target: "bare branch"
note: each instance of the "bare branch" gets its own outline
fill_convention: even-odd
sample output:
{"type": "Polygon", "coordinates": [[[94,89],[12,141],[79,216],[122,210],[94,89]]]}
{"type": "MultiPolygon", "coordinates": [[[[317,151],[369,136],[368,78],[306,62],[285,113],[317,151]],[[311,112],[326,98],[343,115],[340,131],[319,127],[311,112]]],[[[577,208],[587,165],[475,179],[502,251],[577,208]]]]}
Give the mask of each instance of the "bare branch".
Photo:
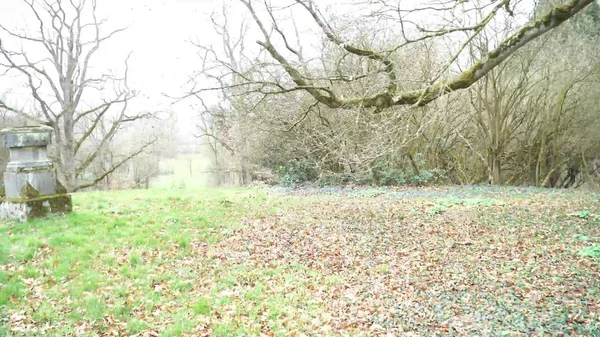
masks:
{"type": "Polygon", "coordinates": [[[143,152],[147,148],[155,143],[159,138],[154,138],[149,142],[145,144],[136,151],[131,154],[115,164],[112,167],[93,179],[92,181],[87,183],[78,185],[74,190],[75,191],[91,187],[95,185],[102,180],[107,176],[111,174],[125,163],[132,159],[143,152]]]}
{"type": "MultiPolygon", "coordinates": [[[[283,68],[287,72],[298,87],[303,88],[319,102],[331,108],[347,108],[354,107],[375,108],[376,112],[395,105],[412,105],[423,106],[443,95],[456,90],[467,88],[484,76],[525,44],[558,26],[588,5],[594,0],[572,0],[564,5],[554,8],[547,14],[531,22],[503,41],[478,62],[466,70],[454,77],[440,80],[421,89],[395,93],[390,81],[387,90],[368,97],[341,99],[332,92],[324,94],[313,85],[279,53],[271,42],[269,34],[249,1],[240,0],[249,10],[266,40],[258,42],[283,68]]],[[[307,10],[322,29],[327,38],[353,54],[385,62],[386,58],[380,54],[372,51],[352,47],[336,36],[332,29],[320,18],[310,1],[295,0],[307,10]]],[[[390,79],[395,79],[391,63],[385,63],[391,67],[386,69],[390,75],[390,79]]],[[[489,15],[476,30],[475,35],[489,20],[489,15]]]]}

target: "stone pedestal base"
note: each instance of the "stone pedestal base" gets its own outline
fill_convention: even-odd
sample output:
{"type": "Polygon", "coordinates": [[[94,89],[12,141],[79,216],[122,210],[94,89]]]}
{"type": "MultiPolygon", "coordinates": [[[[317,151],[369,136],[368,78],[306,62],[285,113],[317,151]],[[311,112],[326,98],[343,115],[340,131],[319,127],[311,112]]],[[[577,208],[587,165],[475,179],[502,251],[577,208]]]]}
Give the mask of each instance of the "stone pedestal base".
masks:
{"type": "Polygon", "coordinates": [[[26,222],[28,219],[43,217],[51,213],[61,213],[63,214],[71,212],[72,208],[72,204],[71,195],[67,194],[57,194],[53,195],[42,196],[32,199],[22,199],[0,198],[0,220],[14,220],[22,222],[26,222]]]}
{"type": "Polygon", "coordinates": [[[53,169],[45,169],[29,172],[4,172],[5,194],[9,198],[13,196],[19,197],[24,186],[28,183],[37,190],[40,196],[57,194],[57,185],[55,173],[53,169]]]}

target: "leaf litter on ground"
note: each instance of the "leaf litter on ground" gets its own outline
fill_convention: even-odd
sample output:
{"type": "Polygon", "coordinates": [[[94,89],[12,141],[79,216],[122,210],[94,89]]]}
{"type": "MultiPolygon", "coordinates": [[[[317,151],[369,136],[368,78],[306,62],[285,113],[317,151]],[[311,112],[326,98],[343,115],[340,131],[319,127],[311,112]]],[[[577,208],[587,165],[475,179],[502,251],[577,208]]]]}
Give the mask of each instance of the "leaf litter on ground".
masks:
{"type": "Polygon", "coordinates": [[[600,332],[599,258],[597,251],[600,228],[590,214],[600,214],[598,195],[585,192],[519,188],[441,187],[409,189],[291,189],[266,190],[224,189],[200,192],[120,192],[75,194],[76,212],[66,217],[55,217],[26,224],[0,224],[0,318],[0,335],[175,336],[460,336],[494,336],[551,335],[594,336],[600,332]]]}

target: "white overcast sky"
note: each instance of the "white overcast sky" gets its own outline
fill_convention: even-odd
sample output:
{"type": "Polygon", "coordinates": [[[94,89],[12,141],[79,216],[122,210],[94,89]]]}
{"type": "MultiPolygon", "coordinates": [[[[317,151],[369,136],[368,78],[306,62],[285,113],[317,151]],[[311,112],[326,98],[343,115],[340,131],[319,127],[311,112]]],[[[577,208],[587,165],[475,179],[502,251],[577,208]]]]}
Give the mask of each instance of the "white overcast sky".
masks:
{"type": "MultiPolygon", "coordinates": [[[[177,95],[181,94],[188,76],[197,69],[200,62],[195,49],[189,41],[198,37],[202,41],[213,39],[210,24],[207,20],[208,15],[221,4],[221,0],[98,0],[99,17],[104,17],[109,20],[104,28],[106,32],[123,27],[129,27],[126,31],[120,33],[103,45],[96,55],[93,61],[94,68],[102,72],[121,69],[125,58],[131,52],[129,77],[130,87],[140,92],[140,96],[133,104],[133,109],[168,109],[171,101],[161,94],[166,93],[177,95]]],[[[0,0],[0,21],[5,27],[35,28],[35,22],[21,0],[0,0]]],[[[180,125],[185,133],[192,133],[193,123],[185,122],[193,112],[184,106],[178,106],[178,119],[183,120],[180,125]]],[[[0,83],[0,90],[13,84],[4,79],[4,83],[0,83]]],[[[1,31],[0,37],[6,38],[1,31]]]]}
{"type": "MultiPolygon", "coordinates": [[[[209,17],[215,11],[220,12],[224,1],[228,1],[232,5],[230,9],[232,26],[239,24],[242,13],[246,14],[245,8],[238,1],[224,0],[97,0],[99,17],[109,19],[103,28],[105,33],[118,28],[128,27],[128,29],[107,41],[95,55],[90,67],[95,71],[104,73],[113,69],[119,75],[125,58],[131,52],[129,76],[129,86],[140,93],[140,97],[130,104],[130,108],[138,110],[152,110],[171,109],[177,112],[183,132],[191,134],[194,123],[189,123],[189,119],[196,114],[189,106],[190,100],[171,108],[172,100],[164,97],[165,93],[175,96],[181,95],[187,87],[186,82],[191,74],[200,68],[201,60],[197,54],[197,49],[189,42],[193,40],[205,45],[218,42],[220,38],[214,34],[209,17]]],[[[33,36],[38,36],[36,21],[27,5],[21,0],[0,0],[0,23],[10,29],[23,29],[33,36]]],[[[29,91],[24,88],[16,88],[13,79],[4,77],[0,82],[0,94],[8,89],[18,100],[28,99],[29,91]]],[[[8,49],[15,48],[15,43],[1,30],[0,35],[8,49]]],[[[319,0],[319,4],[324,6],[338,0],[319,0]]]]}

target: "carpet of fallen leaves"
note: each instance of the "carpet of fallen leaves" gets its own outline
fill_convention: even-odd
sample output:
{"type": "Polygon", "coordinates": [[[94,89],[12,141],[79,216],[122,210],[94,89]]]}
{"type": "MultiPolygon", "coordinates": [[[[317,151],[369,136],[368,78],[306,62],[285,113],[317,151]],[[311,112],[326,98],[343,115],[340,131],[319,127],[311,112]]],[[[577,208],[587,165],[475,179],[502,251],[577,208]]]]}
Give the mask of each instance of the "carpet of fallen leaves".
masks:
{"type": "Polygon", "coordinates": [[[592,221],[567,215],[583,208],[599,214],[598,196],[538,192],[501,194],[484,190],[487,197],[496,195],[497,199],[481,198],[475,189],[471,198],[456,198],[453,190],[443,190],[441,194],[422,189],[420,193],[392,193],[368,191],[321,196],[318,191],[294,192],[296,203],[276,215],[260,219],[245,219],[245,226],[219,245],[220,251],[233,264],[250,260],[254,268],[298,263],[339,280],[334,284],[318,284],[310,287],[310,297],[327,309],[319,321],[322,334],[431,336],[458,335],[471,336],[524,335],[600,335],[600,284],[599,261],[578,256],[578,252],[590,243],[577,237],[600,238],[600,227],[597,217],[592,221]]]}
{"type": "MultiPolygon", "coordinates": [[[[155,194],[144,203],[128,202],[126,206],[97,210],[96,225],[106,224],[106,230],[91,233],[94,244],[80,248],[96,260],[88,268],[76,269],[77,263],[62,278],[52,277],[58,255],[66,253],[43,239],[31,259],[0,264],[7,281],[19,279],[24,288],[19,298],[10,298],[6,305],[0,305],[0,335],[74,335],[105,336],[563,336],[600,336],[600,258],[581,254],[583,250],[600,245],[600,195],[586,192],[507,188],[424,188],[395,190],[355,189],[268,189],[208,198],[168,199],[155,194]],[[131,222],[139,238],[131,241],[109,233],[127,229],[131,222]],[[39,315],[45,308],[56,314],[39,315]],[[148,237],[141,242],[138,231],[148,237]],[[202,219],[193,216],[203,211],[202,219]],[[116,227],[112,218],[120,218],[116,227]]],[[[115,197],[116,205],[126,198],[133,200],[134,192],[115,197]]],[[[27,241],[12,238],[9,243],[27,245],[27,241]]],[[[11,236],[15,223],[2,233],[11,236]]]]}

